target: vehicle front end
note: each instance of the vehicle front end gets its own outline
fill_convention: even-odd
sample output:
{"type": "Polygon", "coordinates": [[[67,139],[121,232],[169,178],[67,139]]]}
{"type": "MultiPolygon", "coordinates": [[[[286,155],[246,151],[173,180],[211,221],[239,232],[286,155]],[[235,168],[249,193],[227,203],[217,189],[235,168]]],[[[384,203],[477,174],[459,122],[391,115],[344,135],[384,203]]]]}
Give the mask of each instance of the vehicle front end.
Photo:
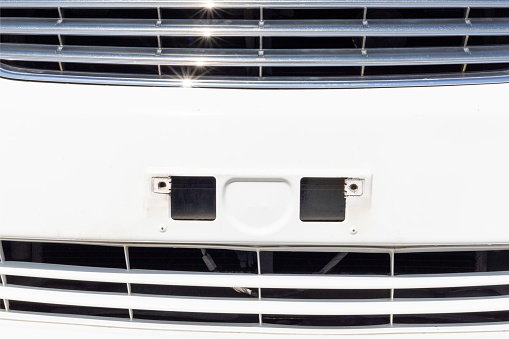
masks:
{"type": "Polygon", "coordinates": [[[154,0],[1,0],[0,95],[0,334],[88,337],[281,338],[292,334],[298,337],[379,338],[507,338],[509,334],[509,231],[505,215],[509,191],[508,130],[509,64],[509,2],[492,0],[355,0],[158,1],[154,0]]]}

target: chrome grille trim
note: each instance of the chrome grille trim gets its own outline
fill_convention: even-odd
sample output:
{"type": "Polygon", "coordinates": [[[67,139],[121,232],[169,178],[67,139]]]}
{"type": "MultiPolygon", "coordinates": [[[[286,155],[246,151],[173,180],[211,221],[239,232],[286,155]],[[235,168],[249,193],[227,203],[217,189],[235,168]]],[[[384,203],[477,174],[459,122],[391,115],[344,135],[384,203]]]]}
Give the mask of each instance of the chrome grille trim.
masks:
{"type": "Polygon", "coordinates": [[[142,86],[181,87],[230,88],[271,89],[333,88],[337,89],[344,88],[378,88],[401,87],[429,86],[464,85],[497,84],[509,82],[509,71],[499,72],[483,72],[471,75],[457,74],[452,74],[413,76],[391,76],[379,77],[365,76],[360,81],[358,77],[331,77],[327,79],[319,79],[308,77],[295,77],[290,80],[282,77],[276,77],[266,80],[253,77],[237,78],[233,80],[228,78],[204,79],[195,79],[190,82],[185,82],[185,79],[154,75],[144,76],[134,74],[127,77],[121,77],[113,73],[89,73],[85,75],[75,72],[69,72],[29,70],[3,65],[0,69],[0,77],[26,81],[44,81],[62,83],[100,84],[117,85],[142,86]]]}
{"type": "Polygon", "coordinates": [[[155,8],[159,7],[172,8],[203,8],[212,3],[214,8],[256,8],[260,7],[269,8],[354,8],[361,8],[365,7],[372,8],[396,8],[400,7],[409,8],[417,8],[421,7],[432,8],[439,8],[443,7],[454,8],[479,8],[486,7],[509,8],[509,3],[505,0],[246,0],[170,0],[59,0],[55,1],[35,0],[2,0],[2,6],[6,8],[40,8],[63,7],[88,8],[92,7],[97,8],[117,7],[142,8],[155,8]]]}
{"type": "Polygon", "coordinates": [[[161,20],[160,24],[155,25],[154,20],[142,19],[66,19],[61,24],[52,19],[36,18],[3,18],[0,22],[0,30],[5,34],[45,34],[111,36],[194,36],[206,34],[210,36],[225,36],[306,37],[324,36],[331,37],[369,37],[426,36],[430,35],[453,36],[463,35],[476,36],[496,36],[509,35],[509,18],[481,18],[471,19],[471,23],[466,23],[464,19],[433,19],[369,20],[369,26],[365,26],[358,20],[293,20],[277,21],[265,20],[263,26],[259,27],[259,22],[255,20],[161,20]]]}
{"type": "Polygon", "coordinates": [[[8,0],[0,4],[7,12],[0,21],[2,40],[0,51],[0,76],[14,79],[107,84],[199,87],[260,88],[333,88],[447,85],[508,82],[509,67],[509,3],[505,1],[434,1],[411,0],[405,1],[380,0],[376,1],[236,1],[115,1],[72,1],[8,0]],[[199,19],[188,11],[199,9],[199,19]],[[282,17],[278,16],[286,9],[290,11],[282,17]],[[327,13],[329,9],[335,11],[332,17],[327,13]],[[126,13],[134,8],[140,11],[126,13]]]}
{"type": "Polygon", "coordinates": [[[368,58],[361,55],[354,50],[325,50],[315,51],[302,49],[288,50],[264,50],[264,56],[260,57],[257,49],[216,49],[206,52],[202,49],[170,49],[162,49],[161,54],[156,54],[152,48],[130,47],[106,47],[102,48],[83,46],[67,46],[63,48],[42,45],[16,44],[4,43],[2,47],[2,58],[8,60],[92,63],[156,65],[162,64],[174,66],[178,65],[191,66],[267,66],[288,66],[292,67],[305,66],[382,66],[418,65],[437,64],[483,64],[504,62],[509,59],[509,46],[470,47],[467,54],[462,47],[424,48],[406,49],[402,51],[395,49],[381,49],[371,50],[368,58]]]}

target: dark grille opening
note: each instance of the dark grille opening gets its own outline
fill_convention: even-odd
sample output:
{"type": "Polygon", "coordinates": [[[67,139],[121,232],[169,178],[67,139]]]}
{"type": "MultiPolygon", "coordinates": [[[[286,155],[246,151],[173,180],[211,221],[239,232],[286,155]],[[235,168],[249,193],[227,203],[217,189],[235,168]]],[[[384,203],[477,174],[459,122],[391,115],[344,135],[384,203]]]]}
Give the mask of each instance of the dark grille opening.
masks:
{"type": "Polygon", "coordinates": [[[173,9],[162,9],[161,11],[163,19],[213,19],[234,20],[238,19],[259,20],[259,10],[255,9],[224,8],[199,8],[195,9],[183,8],[177,8],[173,9]]]}
{"type": "MultiPolygon", "coordinates": [[[[486,271],[492,272],[499,271],[509,271],[509,250],[503,250],[498,251],[494,251],[480,252],[485,253],[486,257],[486,271]]],[[[481,260],[483,260],[481,256],[481,260]]]]}
{"type": "Polygon", "coordinates": [[[59,70],[59,66],[57,62],[43,62],[23,61],[22,61],[0,60],[0,63],[13,67],[20,68],[34,69],[41,70],[48,70],[57,71],[59,70]]]}
{"type": "Polygon", "coordinates": [[[432,66],[414,65],[412,66],[370,66],[366,67],[365,72],[366,75],[374,76],[387,75],[396,75],[400,74],[405,75],[430,74],[435,74],[439,73],[446,74],[457,73],[462,67],[462,65],[434,65],[432,66]]]}
{"type": "Polygon", "coordinates": [[[473,18],[478,17],[483,18],[504,17],[509,17],[509,9],[505,8],[472,8],[470,12],[470,17],[473,18]]]}
{"type": "MultiPolygon", "coordinates": [[[[368,49],[389,48],[413,47],[407,44],[408,37],[367,37],[365,43],[365,47],[368,49]]],[[[355,47],[360,49],[362,46],[363,37],[353,37],[352,40],[355,47]]]]}
{"type": "MultiPolygon", "coordinates": [[[[453,65],[441,65],[425,66],[421,65],[413,66],[372,66],[366,67],[365,72],[366,75],[377,76],[389,75],[391,76],[398,75],[441,74],[453,74],[457,73],[462,69],[464,65],[453,65]]],[[[499,64],[469,64],[465,70],[466,73],[473,73],[485,71],[501,71],[509,68],[509,63],[501,63],[499,64]]]]}
{"type": "Polygon", "coordinates": [[[295,37],[291,38],[279,37],[264,37],[264,46],[268,49],[336,49],[353,48],[355,47],[353,39],[349,37],[295,37]]]}
{"type": "Polygon", "coordinates": [[[57,8],[39,9],[31,9],[17,8],[13,9],[9,8],[2,8],[0,14],[1,17],[23,17],[46,18],[58,18],[59,16],[57,8]]]}
{"type": "Polygon", "coordinates": [[[13,285],[54,289],[97,292],[127,293],[127,288],[126,284],[111,283],[103,282],[94,282],[70,280],[51,279],[43,278],[26,277],[16,276],[7,276],[8,285],[13,285]]]}
{"type": "MultiPolygon", "coordinates": [[[[390,9],[388,10],[382,9],[378,9],[377,12],[380,18],[394,17],[398,18],[407,19],[418,19],[422,18],[431,19],[456,18],[465,18],[465,9],[461,8],[405,8],[399,8],[397,9],[390,9]],[[387,10],[389,13],[397,13],[390,16],[383,16],[382,13],[387,10]]],[[[368,18],[374,17],[372,10],[368,10],[368,18]]]]}
{"type": "Polygon", "coordinates": [[[64,63],[64,69],[71,72],[92,73],[102,73],[125,74],[144,74],[157,75],[158,73],[157,66],[143,65],[127,65],[105,64],[97,64],[75,63],[64,63]]]}
{"type": "Polygon", "coordinates": [[[257,314],[241,314],[209,313],[198,313],[176,312],[153,311],[137,310],[133,310],[134,318],[139,319],[163,321],[176,322],[193,322],[216,323],[259,323],[259,318],[257,314]]]}
{"type": "Polygon", "coordinates": [[[470,251],[466,252],[438,252],[416,253],[397,253],[395,256],[395,274],[420,274],[451,273],[484,272],[489,271],[509,271],[509,251],[483,251],[473,252],[470,251]]]}
{"type": "Polygon", "coordinates": [[[364,316],[366,315],[359,316],[355,315],[341,316],[303,316],[299,315],[295,316],[291,315],[263,315],[263,323],[282,325],[305,326],[332,326],[336,327],[351,326],[367,326],[388,324],[390,321],[389,316],[364,316]]]}
{"type": "MultiPolygon", "coordinates": [[[[268,252],[273,254],[273,272],[269,271],[264,271],[264,267],[262,264],[262,273],[300,274],[313,274],[317,273],[325,267],[338,253],[330,252],[268,252]]],[[[359,274],[390,275],[390,258],[388,254],[382,253],[360,253],[350,252],[333,268],[327,274],[359,274]]]]}
{"type": "Polygon", "coordinates": [[[250,47],[247,45],[250,38],[238,37],[213,37],[196,36],[192,37],[161,37],[162,44],[163,48],[183,48],[206,49],[218,48],[223,49],[238,49],[253,48],[254,46],[250,47]]]}
{"type": "Polygon", "coordinates": [[[398,253],[395,257],[395,274],[423,274],[446,273],[457,273],[474,272],[476,269],[476,252],[429,252],[427,253],[398,253]]]}
{"type": "MultiPolygon", "coordinates": [[[[245,293],[240,293],[231,288],[202,287],[192,286],[175,286],[153,285],[148,285],[132,284],[131,289],[132,293],[154,295],[180,296],[203,297],[226,298],[252,298],[255,297],[245,293]]],[[[251,289],[256,291],[258,289],[251,289]]]]}
{"type": "Polygon", "coordinates": [[[157,48],[157,37],[141,37],[131,36],[133,37],[125,36],[110,37],[106,36],[69,36],[64,36],[65,42],[63,44],[73,46],[106,46],[129,47],[148,47],[157,48]]]}
{"type": "Polygon", "coordinates": [[[279,76],[283,77],[288,76],[299,76],[322,77],[332,77],[353,76],[357,76],[360,72],[360,67],[264,67],[263,70],[264,75],[271,76],[279,76]]]}
{"type": "Polygon", "coordinates": [[[509,36],[471,36],[473,37],[469,37],[468,44],[470,46],[474,46],[493,45],[505,45],[509,44],[509,36]]]}
{"type": "MultiPolygon", "coordinates": [[[[125,8],[107,9],[109,8],[99,9],[91,9],[63,8],[63,14],[64,18],[89,18],[93,19],[102,18],[127,19],[157,19],[157,9],[147,9],[139,8],[133,9],[125,8]]],[[[58,19],[58,12],[57,17],[58,19]]]]}
{"type": "Polygon", "coordinates": [[[97,267],[122,268],[126,268],[124,252],[123,248],[119,247],[92,245],[53,243],[3,241],[3,245],[6,261],[36,262],[54,264],[97,267]]]}
{"type": "Polygon", "coordinates": [[[466,69],[466,73],[472,73],[488,71],[499,71],[509,69],[509,63],[502,63],[498,64],[472,64],[468,65],[466,69]]]}
{"type": "Polygon", "coordinates": [[[129,314],[128,310],[107,308],[86,307],[69,305],[60,305],[40,303],[25,302],[21,301],[10,300],[9,302],[10,310],[17,311],[42,313],[61,314],[87,316],[101,317],[116,318],[122,318],[124,319],[129,318],[129,314]]]}
{"type": "Polygon", "coordinates": [[[0,42],[3,43],[29,44],[54,45],[55,47],[59,45],[58,37],[55,35],[14,35],[2,34],[0,37],[0,42]]]}
{"type": "Polygon", "coordinates": [[[476,259],[475,252],[439,252],[435,253],[398,253],[395,258],[395,263],[394,274],[422,274],[445,273],[455,273],[474,272],[476,267],[476,259]]]}
{"type": "MultiPolygon", "coordinates": [[[[129,249],[131,269],[138,269],[162,270],[175,271],[185,271],[210,272],[202,257],[203,255],[200,249],[176,248],[140,247],[132,247],[129,249]]],[[[256,253],[254,252],[213,249],[207,249],[207,253],[211,256],[217,266],[217,271],[221,272],[240,273],[257,273],[256,253]]]]}
{"type": "Polygon", "coordinates": [[[465,287],[443,288],[417,289],[403,289],[394,291],[394,297],[397,298],[457,298],[486,297],[504,295],[509,295],[509,285],[502,285],[498,286],[481,286],[465,287]]]}
{"type": "Polygon", "coordinates": [[[3,299],[0,299],[0,310],[5,310],[5,306],[4,301],[3,299]]]}
{"type": "Polygon", "coordinates": [[[502,311],[498,312],[467,313],[447,314],[414,315],[394,315],[394,323],[398,324],[438,324],[471,323],[506,322],[509,318],[509,311],[502,311]]]}
{"type": "Polygon", "coordinates": [[[198,67],[176,66],[162,66],[161,69],[162,74],[168,76],[172,77],[176,77],[180,79],[205,79],[208,77],[229,77],[233,76],[237,77],[252,77],[258,75],[258,68],[252,67],[198,67]]]}
{"type": "Polygon", "coordinates": [[[264,288],[261,293],[263,298],[280,298],[303,299],[369,299],[389,299],[391,294],[389,290],[318,290],[308,289],[304,290],[286,289],[270,289],[264,288]]]}
{"type": "Polygon", "coordinates": [[[301,20],[306,19],[357,19],[362,16],[362,9],[339,9],[335,8],[321,9],[312,8],[302,9],[298,9],[284,8],[280,9],[274,8],[264,9],[264,20],[274,20],[297,19],[301,20]]]}
{"type": "MultiPolygon", "coordinates": [[[[400,47],[446,47],[452,46],[461,47],[463,46],[463,37],[459,36],[444,36],[440,37],[406,37],[404,44],[400,47]]],[[[374,40],[380,39],[377,46],[375,46],[379,48],[384,46],[383,41],[384,38],[368,38],[368,42],[374,40]]]]}

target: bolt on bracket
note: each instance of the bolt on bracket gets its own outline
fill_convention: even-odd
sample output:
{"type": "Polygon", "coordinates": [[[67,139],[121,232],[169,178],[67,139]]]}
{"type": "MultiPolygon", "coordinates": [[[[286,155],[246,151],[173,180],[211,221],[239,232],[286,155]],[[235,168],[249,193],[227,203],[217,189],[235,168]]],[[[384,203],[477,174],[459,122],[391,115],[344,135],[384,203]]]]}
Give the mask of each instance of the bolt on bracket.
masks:
{"type": "Polygon", "coordinates": [[[171,189],[172,181],[171,177],[153,177],[152,180],[153,193],[164,194],[171,194],[171,189]]]}
{"type": "Polygon", "coordinates": [[[364,183],[364,179],[352,178],[346,178],[345,181],[345,189],[344,193],[345,197],[352,196],[362,196],[363,194],[364,183]]]}

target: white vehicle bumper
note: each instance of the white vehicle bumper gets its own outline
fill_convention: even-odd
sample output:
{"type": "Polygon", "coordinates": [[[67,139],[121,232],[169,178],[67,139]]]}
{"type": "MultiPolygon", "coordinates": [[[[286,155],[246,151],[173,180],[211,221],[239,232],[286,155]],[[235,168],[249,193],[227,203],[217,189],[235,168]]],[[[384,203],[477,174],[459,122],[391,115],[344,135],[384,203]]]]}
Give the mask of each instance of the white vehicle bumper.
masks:
{"type": "MultiPolygon", "coordinates": [[[[506,213],[509,188],[507,149],[509,144],[507,99],[509,84],[438,87],[333,90],[230,90],[187,88],[159,88],[32,83],[0,79],[1,102],[0,128],[0,239],[109,243],[212,244],[256,246],[337,246],[391,248],[427,246],[478,247],[508,247],[509,241],[506,213]],[[369,182],[362,203],[351,203],[345,223],[310,227],[298,218],[298,178],[308,176],[361,176],[369,182]],[[167,213],[167,201],[152,194],[149,180],[153,173],[189,175],[213,175],[218,177],[218,217],[211,223],[184,223],[170,220],[167,213]],[[290,190],[287,213],[268,227],[237,223],[225,197],[227,184],[233,179],[268,182],[282,180],[288,183],[290,190]]],[[[159,324],[51,317],[2,311],[0,315],[0,333],[59,337],[121,336],[125,338],[154,336],[225,338],[236,336],[274,338],[290,334],[302,337],[338,335],[347,338],[361,335],[387,338],[428,337],[431,333],[437,338],[500,338],[508,336],[509,323],[455,325],[445,326],[330,329],[163,325],[159,324]]],[[[275,211],[264,205],[268,214],[275,211]]]]}

